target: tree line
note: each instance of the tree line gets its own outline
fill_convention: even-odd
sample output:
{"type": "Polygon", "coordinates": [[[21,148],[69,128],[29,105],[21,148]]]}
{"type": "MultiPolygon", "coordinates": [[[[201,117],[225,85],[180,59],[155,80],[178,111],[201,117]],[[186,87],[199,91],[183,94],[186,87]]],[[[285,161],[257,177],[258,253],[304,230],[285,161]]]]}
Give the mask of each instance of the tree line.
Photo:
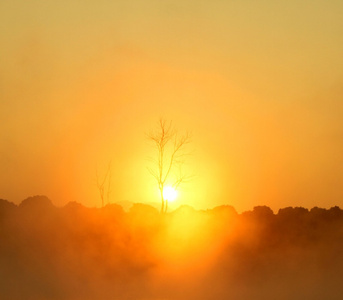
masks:
{"type": "Polygon", "coordinates": [[[343,210],[336,206],[329,209],[320,208],[286,207],[275,213],[267,206],[259,206],[240,214],[231,206],[221,206],[206,210],[196,210],[186,205],[172,212],[161,214],[157,209],[145,204],[134,204],[127,213],[118,204],[110,204],[100,208],[88,208],[76,202],[69,203],[63,207],[56,207],[46,196],[36,196],[25,199],[18,205],[0,199],[0,299],[202,299],[338,299],[343,292],[340,280],[343,274],[343,210]]]}

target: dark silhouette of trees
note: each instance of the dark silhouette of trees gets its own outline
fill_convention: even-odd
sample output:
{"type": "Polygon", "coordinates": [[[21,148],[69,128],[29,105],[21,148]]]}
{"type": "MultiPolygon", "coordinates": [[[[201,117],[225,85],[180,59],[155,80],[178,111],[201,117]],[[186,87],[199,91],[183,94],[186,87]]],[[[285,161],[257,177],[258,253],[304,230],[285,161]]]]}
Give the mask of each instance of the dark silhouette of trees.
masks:
{"type": "Polygon", "coordinates": [[[6,200],[0,199],[0,221],[3,218],[7,216],[15,210],[17,206],[11,202],[10,202],[6,200]]]}
{"type": "Polygon", "coordinates": [[[282,208],[276,215],[268,206],[257,206],[251,211],[238,214],[232,206],[220,206],[204,211],[185,206],[163,215],[156,209],[146,204],[136,203],[127,213],[118,204],[110,204],[100,208],[89,208],[73,201],[62,207],[56,207],[46,196],[34,196],[26,199],[18,206],[5,200],[0,200],[0,299],[64,299],[68,300],[83,299],[172,299],[190,300],[225,299],[338,299],[343,292],[341,281],[343,274],[343,212],[338,206],[327,209],[315,207],[310,210],[300,207],[282,208]]]}
{"type": "Polygon", "coordinates": [[[155,179],[160,192],[161,204],[161,213],[166,213],[168,208],[168,199],[165,199],[164,194],[164,190],[167,185],[171,185],[176,190],[180,184],[185,182],[190,179],[190,176],[183,173],[182,170],[182,166],[185,162],[185,158],[188,153],[187,153],[185,148],[190,141],[190,135],[187,133],[183,135],[179,135],[177,130],[174,127],[171,121],[170,122],[160,119],[156,129],[151,131],[148,135],[148,139],[153,142],[157,151],[155,160],[153,159],[154,166],[148,168],[149,172],[155,179]]]}
{"type": "Polygon", "coordinates": [[[42,213],[54,208],[55,208],[53,204],[49,198],[45,196],[37,195],[38,196],[29,197],[22,201],[19,206],[19,209],[24,210],[30,211],[30,213],[35,212],[40,212],[42,213]]]}

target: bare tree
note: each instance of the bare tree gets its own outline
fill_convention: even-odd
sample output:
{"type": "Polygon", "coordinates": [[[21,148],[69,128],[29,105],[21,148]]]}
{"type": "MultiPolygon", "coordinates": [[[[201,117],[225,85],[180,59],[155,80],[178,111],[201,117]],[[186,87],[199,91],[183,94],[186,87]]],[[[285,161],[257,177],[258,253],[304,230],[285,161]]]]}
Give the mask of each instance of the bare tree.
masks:
{"type": "Polygon", "coordinates": [[[105,197],[107,198],[107,205],[109,202],[111,191],[111,182],[112,174],[111,161],[108,165],[108,167],[105,174],[102,179],[100,177],[98,173],[98,169],[96,169],[96,185],[98,189],[100,195],[101,201],[101,207],[104,207],[105,197]],[[105,196],[105,192],[106,190],[106,194],[105,196]]]}
{"type": "Polygon", "coordinates": [[[155,130],[152,130],[148,135],[148,139],[153,142],[157,152],[156,158],[153,159],[154,165],[152,168],[148,168],[149,171],[156,180],[160,192],[161,202],[161,213],[166,213],[168,208],[168,199],[165,199],[164,194],[164,188],[168,185],[172,186],[176,191],[180,184],[190,179],[190,176],[185,175],[182,170],[182,166],[185,162],[185,158],[189,153],[186,152],[186,146],[190,141],[190,135],[187,133],[183,135],[179,135],[177,130],[173,126],[172,121],[168,122],[162,119],[160,119],[155,130]]]}

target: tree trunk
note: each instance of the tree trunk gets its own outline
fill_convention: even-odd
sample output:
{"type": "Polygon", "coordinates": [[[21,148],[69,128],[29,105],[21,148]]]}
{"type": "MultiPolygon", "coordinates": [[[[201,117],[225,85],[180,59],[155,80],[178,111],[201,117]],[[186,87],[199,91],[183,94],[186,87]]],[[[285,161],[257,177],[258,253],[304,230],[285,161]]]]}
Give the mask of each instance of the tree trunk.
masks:
{"type": "Polygon", "coordinates": [[[160,189],[161,199],[161,213],[164,213],[164,207],[165,203],[163,195],[163,188],[160,189]]]}

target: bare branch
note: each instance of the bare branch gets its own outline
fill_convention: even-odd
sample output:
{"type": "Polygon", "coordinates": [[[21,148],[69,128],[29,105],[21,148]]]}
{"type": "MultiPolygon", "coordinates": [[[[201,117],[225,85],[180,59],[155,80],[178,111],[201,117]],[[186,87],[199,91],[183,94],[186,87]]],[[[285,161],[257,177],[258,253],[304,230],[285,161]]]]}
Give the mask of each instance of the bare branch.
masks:
{"type": "MultiPolygon", "coordinates": [[[[149,140],[153,142],[157,150],[157,158],[153,161],[156,165],[155,169],[148,168],[148,170],[152,176],[156,179],[161,196],[162,207],[161,212],[166,212],[168,201],[164,200],[163,193],[164,188],[167,182],[172,180],[170,177],[174,177],[174,170],[176,166],[183,164],[188,153],[185,152],[185,147],[190,141],[190,137],[189,133],[180,136],[177,131],[173,126],[172,121],[168,122],[161,118],[158,123],[156,128],[146,135],[149,140]]],[[[179,174],[173,184],[174,188],[177,188],[181,183],[185,182],[187,176],[179,174]]]]}
{"type": "Polygon", "coordinates": [[[96,168],[96,185],[99,191],[101,202],[102,207],[104,206],[105,194],[105,185],[107,181],[107,202],[109,202],[109,199],[111,191],[111,180],[112,174],[111,165],[111,161],[108,165],[106,172],[102,180],[101,180],[98,172],[98,168],[96,168]]]}

